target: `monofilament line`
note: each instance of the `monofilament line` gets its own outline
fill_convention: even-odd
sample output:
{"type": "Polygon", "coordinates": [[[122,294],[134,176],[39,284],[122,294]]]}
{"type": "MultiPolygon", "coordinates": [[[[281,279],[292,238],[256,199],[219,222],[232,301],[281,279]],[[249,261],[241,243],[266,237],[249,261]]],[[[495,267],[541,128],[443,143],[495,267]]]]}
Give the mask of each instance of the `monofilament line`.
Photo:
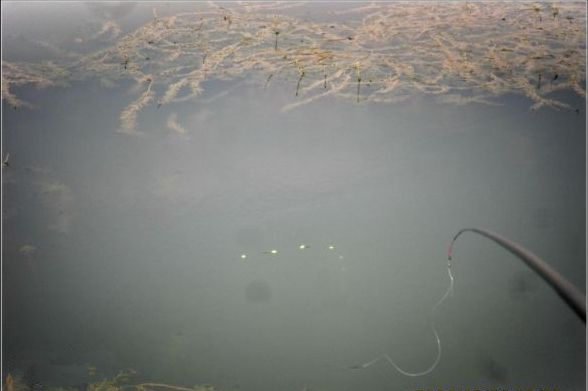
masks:
{"type": "Polygon", "coordinates": [[[435,359],[431,365],[425,370],[417,372],[411,372],[403,369],[395,363],[388,353],[385,353],[381,356],[362,364],[352,366],[350,369],[365,369],[383,360],[387,361],[393,368],[403,375],[411,377],[417,377],[426,375],[432,372],[438,365],[441,359],[442,353],[442,347],[440,338],[435,323],[435,317],[437,310],[449,295],[453,293],[454,279],[451,269],[451,260],[448,259],[447,268],[449,279],[449,284],[445,292],[433,307],[432,310],[431,329],[435,338],[437,346],[437,354],[435,359]]]}

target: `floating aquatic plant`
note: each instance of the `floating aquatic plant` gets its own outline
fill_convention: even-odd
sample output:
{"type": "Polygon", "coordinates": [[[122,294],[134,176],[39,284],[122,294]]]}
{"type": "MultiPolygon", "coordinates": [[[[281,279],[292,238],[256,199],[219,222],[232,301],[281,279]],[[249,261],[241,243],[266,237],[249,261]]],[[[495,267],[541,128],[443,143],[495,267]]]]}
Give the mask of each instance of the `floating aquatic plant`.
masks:
{"type": "Polygon", "coordinates": [[[294,95],[298,96],[300,87],[300,84],[305,75],[304,67],[296,61],[296,65],[298,69],[299,73],[299,78],[297,83],[296,94],[294,95]]]}
{"type": "Polygon", "coordinates": [[[278,37],[280,33],[280,32],[276,30],[274,33],[275,35],[275,49],[277,52],[278,48],[278,37]]]}
{"type": "Polygon", "coordinates": [[[559,3],[555,8],[535,7],[513,2],[489,3],[482,2],[425,4],[400,2],[363,5],[356,8],[334,11],[335,16],[345,15],[343,23],[330,20],[308,21],[291,17],[279,11],[299,4],[277,3],[226,4],[222,7],[212,5],[199,11],[161,17],[155,12],[152,20],[124,36],[113,35],[111,46],[88,54],[70,52],[60,60],[52,63],[14,63],[3,61],[2,98],[14,108],[28,105],[16,96],[16,88],[27,85],[43,88],[90,78],[108,81],[128,79],[136,81],[138,95],[129,106],[121,110],[121,130],[126,133],[135,133],[137,115],[149,105],[169,104],[199,98],[204,81],[212,79],[228,80],[243,77],[266,87],[272,77],[288,81],[297,80],[297,101],[285,106],[283,110],[290,110],[329,96],[359,100],[362,76],[369,75],[370,87],[360,98],[367,103],[396,103],[417,94],[431,95],[443,102],[496,104],[496,98],[506,94],[520,94],[530,98],[533,110],[543,107],[573,111],[578,109],[555,97],[554,92],[569,90],[585,97],[586,13],[585,4],[571,2],[559,3]],[[538,73],[554,69],[559,76],[558,83],[545,84],[537,80],[538,73]],[[538,19],[547,9],[554,17],[538,19]],[[560,16],[569,22],[560,24],[560,16]],[[309,80],[307,86],[302,86],[302,80],[309,80]]]}
{"type": "Polygon", "coordinates": [[[360,68],[360,64],[359,62],[355,64],[356,73],[357,81],[357,102],[359,103],[360,90],[361,78],[360,68]]]}

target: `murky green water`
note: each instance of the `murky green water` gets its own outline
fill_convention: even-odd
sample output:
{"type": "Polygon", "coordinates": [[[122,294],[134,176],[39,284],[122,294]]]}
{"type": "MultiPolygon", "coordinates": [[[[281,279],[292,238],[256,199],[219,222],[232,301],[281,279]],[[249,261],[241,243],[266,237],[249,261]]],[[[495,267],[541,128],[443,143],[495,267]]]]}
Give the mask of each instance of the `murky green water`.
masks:
{"type": "MultiPolygon", "coordinates": [[[[3,2],[3,113],[2,117],[3,189],[3,374],[7,390],[76,388],[121,387],[149,383],[223,390],[304,390],[534,389],[585,390],[585,325],[545,283],[515,257],[485,239],[467,234],[456,243],[452,267],[454,290],[432,315],[432,308],[448,289],[447,246],[457,230],[469,226],[488,228],[518,242],[539,255],[584,292],[586,268],[585,4],[442,3],[344,4],[218,4],[156,3],[75,5],[3,2]],[[383,359],[362,369],[350,369],[386,354],[405,371],[417,373],[429,369],[439,353],[430,320],[434,319],[443,352],[431,373],[414,377],[402,375],[383,359]],[[132,368],[128,378],[111,379],[132,368]]],[[[143,385],[144,389],[162,390],[169,386],[143,385]]]]}

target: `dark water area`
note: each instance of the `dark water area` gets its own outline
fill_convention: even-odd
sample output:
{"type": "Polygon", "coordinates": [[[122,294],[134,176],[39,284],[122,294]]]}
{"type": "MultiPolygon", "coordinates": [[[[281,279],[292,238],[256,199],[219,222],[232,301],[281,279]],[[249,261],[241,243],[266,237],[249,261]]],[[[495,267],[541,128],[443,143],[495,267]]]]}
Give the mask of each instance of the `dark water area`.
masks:
{"type": "MultiPolygon", "coordinates": [[[[448,289],[447,246],[455,233],[466,226],[492,229],[532,250],[585,293],[586,259],[586,99],[567,90],[553,93],[571,109],[544,107],[530,111],[531,99],[512,92],[495,97],[492,103],[445,104],[434,96],[414,94],[400,102],[384,103],[368,101],[371,86],[362,86],[360,102],[330,95],[289,111],[283,109],[304,98],[295,96],[297,75],[270,81],[245,73],[233,79],[206,80],[197,98],[158,106],[156,99],[141,109],[133,132],[121,130],[121,111],[142,93],[133,80],[104,81],[100,76],[49,87],[17,86],[10,91],[32,107],[15,107],[3,100],[2,127],[3,158],[9,152],[9,166],[2,169],[2,212],[3,376],[9,374],[26,386],[39,382],[49,389],[97,383],[131,367],[137,373],[121,384],[162,383],[201,390],[350,390],[506,388],[585,390],[585,325],[545,283],[518,259],[488,240],[466,233],[455,245],[452,264],[454,289],[432,316],[431,310],[448,289]],[[429,369],[438,352],[430,320],[434,319],[443,352],[435,369],[422,377],[405,376],[383,360],[363,369],[349,369],[386,354],[408,373],[429,369]]],[[[121,36],[135,28],[130,20],[149,20],[152,7],[140,4],[120,17],[121,36]]],[[[183,10],[158,8],[160,17],[183,10]]],[[[158,96],[165,94],[165,86],[153,84],[158,96]]],[[[306,15],[309,11],[299,7],[292,15],[306,15]]],[[[25,29],[8,24],[4,31],[25,29]]],[[[6,58],[14,52],[4,46],[6,58]]]]}

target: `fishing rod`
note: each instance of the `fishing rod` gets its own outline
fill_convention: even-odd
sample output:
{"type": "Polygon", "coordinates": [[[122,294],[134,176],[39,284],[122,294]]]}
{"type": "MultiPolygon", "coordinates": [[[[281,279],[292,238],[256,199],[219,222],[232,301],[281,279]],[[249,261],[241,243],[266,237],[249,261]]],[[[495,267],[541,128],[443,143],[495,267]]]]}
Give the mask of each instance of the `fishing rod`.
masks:
{"type": "Polygon", "coordinates": [[[517,243],[503,237],[493,232],[477,228],[464,228],[455,235],[448,248],[448,261],[451,262],[453,254],[453,247],[455,242],[459,236],[466,232],[473,232],[485,237],[495,242],[523,261],[549,284],[574,312],[586,323],[586,297],[580,290],[539,257],[517,243]]]}
{"type": "Polygon", "coordinates": [[[581,319],[586,324],[586,302],[585,295],[580,292],[577,288],[540,258],[520,245],[493,232],[477,228],[466,228],[457,232],[450,244],[448,250],[448,260],[447,269],[450,280],[447,290],[433,308],[432,315],[431,327],[436,340],[437,348],[437,355],[434,361],[430,367],[420,372],[410,372],[402,369],[393,361],[386,352],[382,355],[362,364],[350,366],[349,369],[365,369],[381,361],[386,361],[403,375],[413,377],[418,377],[426,375],[432,372],[440,362],[442,349],[441,348],[441,341],[435,326],[435,314],[439,306],[445,301],[447,297],[453,293],[454,279],[452,272],[453,247],[458,237],[467,232],[473,232],[490,239],[497,243],[504,248],[523,261],[532,269],[542,277],[575,312],[581,319]]]}

